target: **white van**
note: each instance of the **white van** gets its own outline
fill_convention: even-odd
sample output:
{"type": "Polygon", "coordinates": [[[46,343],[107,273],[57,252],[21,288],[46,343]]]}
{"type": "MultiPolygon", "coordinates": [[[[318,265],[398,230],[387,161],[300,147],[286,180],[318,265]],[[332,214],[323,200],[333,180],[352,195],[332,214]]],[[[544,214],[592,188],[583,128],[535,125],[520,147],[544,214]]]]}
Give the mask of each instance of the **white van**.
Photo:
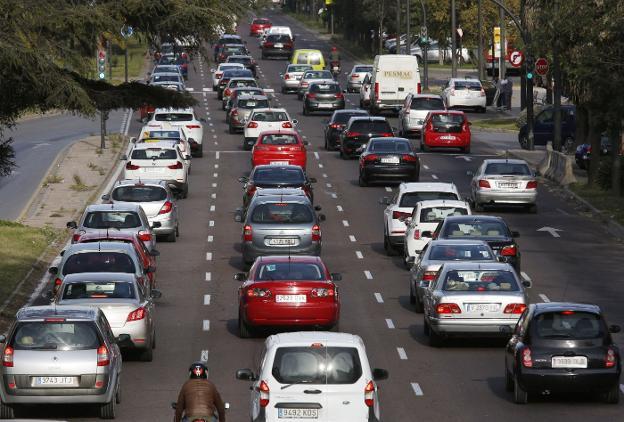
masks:
{"type": "Polygon", "coordinates": [[[288,35],[294,42],[294,37],[291,28],[287,26],[271,26],[266,33],[267,35],[274,34],[283,34],[288,35]]]}
{"type": "Polygon", "coordinates": [[[374,62],[371,79],[370,108],[371,115],[386,110],[391,110],[398,111],[401,107],[407,95],[411,93],[421,93],[421,83],[417,57],[409,55],[376,55],[374,62]]]}

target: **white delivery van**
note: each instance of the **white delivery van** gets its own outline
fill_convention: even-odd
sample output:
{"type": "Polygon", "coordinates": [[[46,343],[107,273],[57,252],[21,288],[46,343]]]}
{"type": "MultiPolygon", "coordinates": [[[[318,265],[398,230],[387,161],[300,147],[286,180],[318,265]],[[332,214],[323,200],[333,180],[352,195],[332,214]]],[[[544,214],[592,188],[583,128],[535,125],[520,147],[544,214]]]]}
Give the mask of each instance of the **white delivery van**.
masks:
{"type": "Polygon", "coordinates": [[[421,83],[417,57],[410,55],[396,55],[378,55],[375,57],[371,79],[370,108],[371,115],[386,110],[398,111],[401,107],[407,95],[411,93],[421,93],[421,83]]]}

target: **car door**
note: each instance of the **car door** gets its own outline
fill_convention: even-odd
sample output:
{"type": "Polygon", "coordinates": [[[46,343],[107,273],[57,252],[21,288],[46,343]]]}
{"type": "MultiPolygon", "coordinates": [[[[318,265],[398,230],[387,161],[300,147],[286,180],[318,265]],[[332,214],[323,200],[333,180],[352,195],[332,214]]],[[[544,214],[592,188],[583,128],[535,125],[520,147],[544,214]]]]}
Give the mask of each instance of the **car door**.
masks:
{"type": "Polygon", "coordinates": [[[399,200],[399,193],[397,192],[390,201],[390,202],[384,210],[385,232],[386,236],[390,234],[389,230],[391,225],[393,211],[398,208],[399,200]]]}
{"type": "Polygon", "coordinates": [[[534,143],[537,145],[544,145],[550,140],[552,140],[552,136],[554,127],[554,123],[553,108],[547,108],[538,114],[535,119],[534,132],[534,143]]]}
{"type": "Polygon", "coordinates": [[[476,199],[476,193],[478,189],[478,182],[479,180],[482,176],[483,175],[486,164],[482,163],[481,165],[475,173],[471,181],[471,197],[473,201],[473,204],[476,199]]]}
{"type": "Polygon", "coordinates": [[[515,368],[514,369],[515,355],[515,350],[517,350],[519,344],[522,344],[523,338],[526,331],[526,327],[528,323],[528,318],[527,316],[529,311],[530,310],[526,309],[518,321],[514,329],[514,331],[506,346],[505,363],[506,369],[510,374],[514,374],[515,368]]]}

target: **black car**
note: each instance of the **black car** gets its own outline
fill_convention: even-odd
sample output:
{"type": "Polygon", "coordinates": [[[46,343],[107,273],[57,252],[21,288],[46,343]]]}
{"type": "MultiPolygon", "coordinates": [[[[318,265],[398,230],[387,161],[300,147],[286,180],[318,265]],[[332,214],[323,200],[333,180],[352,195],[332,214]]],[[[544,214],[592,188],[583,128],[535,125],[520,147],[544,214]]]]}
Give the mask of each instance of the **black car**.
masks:
{"type": "Polygon", "coordinates": [[[510,263],[520,274],[521,254],[515,239],[521,235],[517,232],[511,231],[504,220],[500,217],[494,216],[472,215],[470,216],[450,216],[440,223],[438,225],[433,233],[426,231],[420,234],[423,237],[427,237],[435,239],[472,239],[485,241],[494,251],[499,261],[510,263]]]}
{"type": "Polygon", "coordinates": [[[608,326],[599,307],[595,305],[571,303],[537,303],[529,306],[521,316],[506,347],[505,358],[505,367],[506,389],[514,392],[514,402],[521,404],[527,403],[529,393],[601,393],[606,403],[618,403],[620,394],[619,383],[621,368],[619,349],[612,339],[610,334],[620,332],[620,326],[608,326]]]}
{"type": "Polygon", "coordinates": [[[216,59],[217,63],[221,63],[226,61],[229,56],[234,55],[248,55],[249,53],[245,45],[235,44],[225,44],[219,48],[218,54],[216,59]]]}
{"type": "Polygon", "coordinates": [[[335,82],[321,82],[323,83],[312,82],[309,86],[303,97],[303,114],[306,115],[313,111],[332,111],[345,108],[345,98],[339,84],[335,82]]]}
{"type": "Polygon", "coordinates": [[[368,111],[359,109],[344,109],[340,110],[336,110],[328,121],[325,121],[326,125],[324,129],[325,147],[326,150],[334,150],[340,147],[340,134],[344,129],[347,123],[351,117],[364,117],[369,116],[368,111]]]}
{"type": "Polygon", "coordinates": [[[253,78],[252,72],[246,69],[234,69],[230,70],[226,70],[224,71],[217,87],[217,96],[219,100],[223,100],[223,92],[225,88],[229,82],[231,78],[244,78],[246,77],[253,78]]]}
{"type": "Polygon", "coordinates": [[[257,77],[257,64],[256,60],[252,57],[248,55],[230,55],[226,60],[227,63],[239,63],[244,65],[246,69],[250,70],[252,73],[254,78],[257,77]]]}
{"type": "Polygon", "coordinates": [[[289,35],[283,34],[269,34],[261,46],[261,57],[264,59],[274,56],[285,57],[290,59],[294,50],[294,45],[292,40],[289,35]]]}
{"type": "Polygon", "coordinates": [[[415,182],[419,181],[420,164],[419,159],[409,140],[404,138],[371,138],[360,156],[359,175],[359,185],[363,187],[369,183],[377,179],[415,182]]]}
{"type": "Polygon", "coordinates": [[[348,122],[344,130],[340,135],[340,154],[341,158],[346,159],[358,155],[360,146],[368,142],[371,138],[380,137],[393,137],[394,135],[392,128],[388,122],[384,117],[370,117],[351,117],[348,122]]]}
{"type": "Polygon", "coordinates": [[[238,181],[244,184],[243,203],[243,210],[247,208],[255,192],[259,188],[300,188],[305,191],[311,202],[313,202],[313,194],[312,183],[316,183],[316,178],[308,178],[305,172],[300,166],[290,165],[259,165],[253,168],[253,169],[248,177],[240,177],[238,181]]]}

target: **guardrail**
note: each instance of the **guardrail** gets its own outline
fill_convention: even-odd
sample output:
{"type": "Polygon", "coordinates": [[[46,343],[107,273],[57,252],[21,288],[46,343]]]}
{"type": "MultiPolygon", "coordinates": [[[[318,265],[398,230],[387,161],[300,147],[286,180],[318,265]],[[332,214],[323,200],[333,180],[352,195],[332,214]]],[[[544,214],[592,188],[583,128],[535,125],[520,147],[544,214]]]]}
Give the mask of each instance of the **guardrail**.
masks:
{"type": "Polygon", "coordinates": [[[572,157],[552,149],[552,145],[549,143],[546,147],[546,154],[543,160],[538,166],[538,170],[541,175],[562,185],[568,185],[577,182],[577,180],[573,172],[573,161],[572,157]]]}

